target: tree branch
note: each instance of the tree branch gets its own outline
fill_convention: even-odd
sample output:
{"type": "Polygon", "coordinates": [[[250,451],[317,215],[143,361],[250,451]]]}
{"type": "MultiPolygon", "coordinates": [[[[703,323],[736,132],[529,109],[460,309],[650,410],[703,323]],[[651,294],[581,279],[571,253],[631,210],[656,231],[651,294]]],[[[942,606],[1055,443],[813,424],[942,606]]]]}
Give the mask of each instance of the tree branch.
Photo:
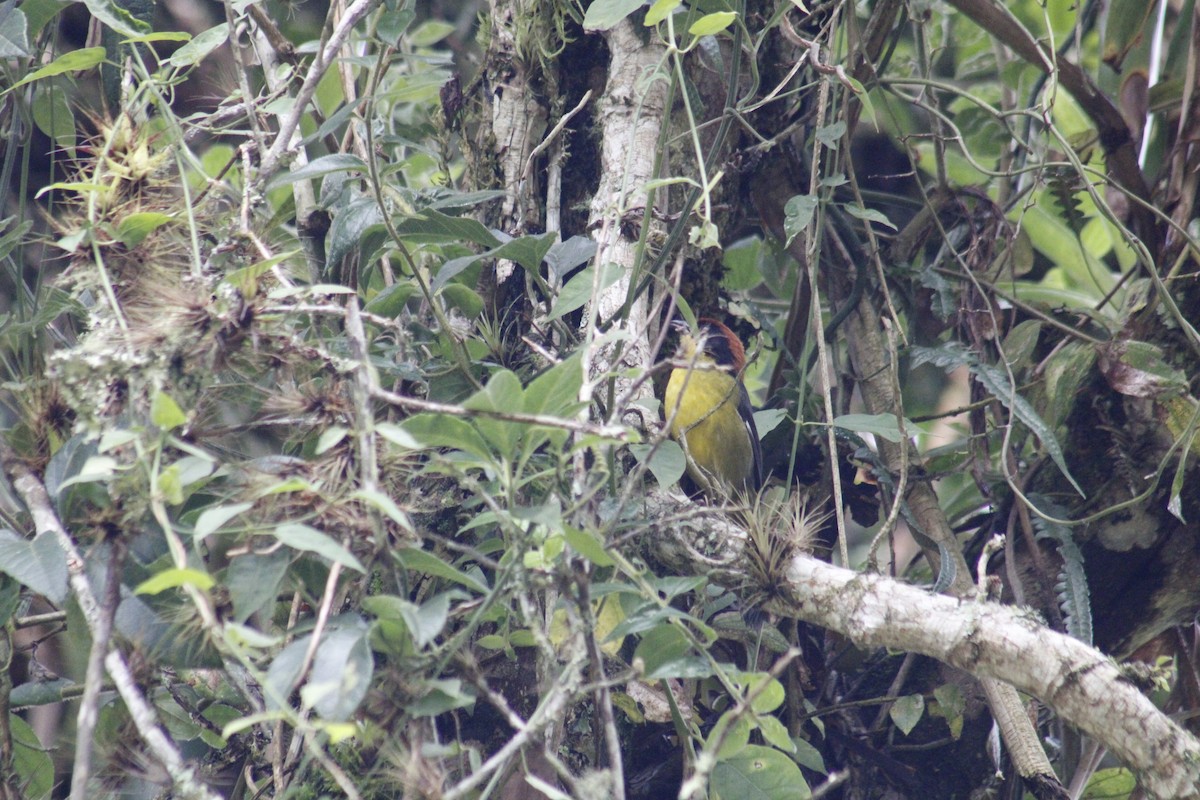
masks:
{"type": "MultiPolygon", "coordinates": [[[[989,602],[956,599],[878,575],[862,574],[834,566],[808,555],[795,555],[781,574],[771,610],[841,633],[860,647],[902,650],[932,657],[982,678],[1001,680],[1049,704],[1064,720],[1106,745],[1135,772],[1150,795],[1163,800],[1193,800],[1200,797],[1200,741],[1174,723],[1126,680],[1116,662],[1082,642],[1051,630],[1022,610],[989,602]]],[[[681,574],[708,574],[721,581],[721,575],[747,575],[741,557],[746,535],[717,513],[688,522],[691,529],[653,537],[654,556],[681,574]],[[723,566],[713,567],[713,554],[717,553],[723,566]]],[[[679,509],[658,497],[649,513],[655,518],[665,518],[679,509]]]]}

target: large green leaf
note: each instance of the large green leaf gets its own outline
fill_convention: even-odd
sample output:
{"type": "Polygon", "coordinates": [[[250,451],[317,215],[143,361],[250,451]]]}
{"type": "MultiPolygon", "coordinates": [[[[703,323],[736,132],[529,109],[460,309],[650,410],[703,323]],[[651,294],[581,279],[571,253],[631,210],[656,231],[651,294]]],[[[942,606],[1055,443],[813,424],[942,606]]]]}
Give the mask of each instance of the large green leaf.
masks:
{"type": "Polygon", "coordinates": [[[713,770],[710,787],[719,800],[806,800],[811,797],[811,792],[799,768],[791,758],[778,750],[758,745],[746,745],[735,756],[719,761],[713,770]]]}

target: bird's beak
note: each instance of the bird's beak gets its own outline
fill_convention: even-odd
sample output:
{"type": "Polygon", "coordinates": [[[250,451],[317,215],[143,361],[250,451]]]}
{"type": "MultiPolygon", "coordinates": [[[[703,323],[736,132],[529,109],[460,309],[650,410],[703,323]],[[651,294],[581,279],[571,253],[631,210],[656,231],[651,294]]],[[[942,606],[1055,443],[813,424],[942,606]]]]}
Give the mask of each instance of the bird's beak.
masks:
{"type": "Polygon", "coordinates": [[[672,330],[681,335],[689,334],[691,329],[688,323],[682,319],[674,319],[671,323],[672,330]]]}

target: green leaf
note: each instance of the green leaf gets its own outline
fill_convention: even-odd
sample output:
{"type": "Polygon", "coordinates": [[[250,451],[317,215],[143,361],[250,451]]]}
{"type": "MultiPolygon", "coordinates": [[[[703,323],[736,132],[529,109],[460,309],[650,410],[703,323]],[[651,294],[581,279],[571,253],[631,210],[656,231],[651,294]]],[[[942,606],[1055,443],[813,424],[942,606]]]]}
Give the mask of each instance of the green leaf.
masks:
{"type": "Polygon", "coordinates": [[[568,526],[564,526],[563,533],[569,545],[587,559],[598,566],[604,567],[613,566],[615,562],[606,551],[603,544],[593,533],[568,526]]]}
{"type": "Polygon", "coordinates": [[[39,85],[35,94],[32,107],[33,118],[39,129],[54,141],[59,147],[68,149],[74,147],[76,142],[76,124],[74,114],[66,92],[58,83],[51,81],[39,85]]]}
{"type": "Polygon", "coordinates": [[[60,56],[46,66],[34,71],[12,85],[3,94],[21,86],[43,78],[64,74],[70,72],[89,69],[94,67],[103,62],[105,57],[105,47],[92,47],[72,51],[60,56]]]}
{"type": "Polygon", "coordinates": [[[169,65],[179,68],[191,66],[198,63],[228,40],[228,22],[223,22],[200,33],[173,53],[166,61],[169,65]]]}
{"type": "MultiPolygon", "coordinates": [[[[893,442],[899,442],[903,435],[900,429],[898,419],[895,414],[849,414],[836,417],[831,424],[837,427],[860,433],[870,433],[893,442]]],[[[905,430],[910,437],[921,431],[913,421],[905,419],[905,430]]]]}
{"type": "Polygon", "coordinates": [[[406,547],[393,551],[393,555],[406,569],[435,576],[455,582],[475,591],[486,594],[490,589],[484,580],[469,573],[462,571],[431,553],[411,547],[406,547]]]}
{"type": "Polygon", "coordinates": [[[776,717],[767,715],[758,718],[759,728],[765,740],[772,746],[787,753],[795,753],[797,747],[789,734],[786,726],[776,717]]]}
{"type": "Polygon", "coordinates": [[[736,713],[732,709],[724,713],[706,738],[706,746],[720,741],[717,757],[721,760],[736,757],[748,745],[749,737],[753,727],[748,715],[736,713]]]}
{"type": "Polygon", "coordinates": [[[738,681],[747,696],[758,689],[758,694],[751,703],[752,710],[759,714],[766,714],[774,711],[781,706],[785,698],[785,694],[782,684],[776,679],[764,672],[758,673],[747,673],[740,676],[738,681]],[[765,683],[765,688],[759,689],[765,683]]]}
{"type": "Polygon", "coordinates": [[[545,255],[544,259],[552,279],[560,280],[571,270],[587,262],[594,256],[597,249],[596,241],[584,236],[574,236],[564,242],[556,242],[545,255]]]}
{"type": "Polygon", "coordinates": [[[1056,465],[1068,481],[1083,498],[1087,496],[1070,473],[1066,463],[1064,453],[1053,431],[1041,418],[1027,401],[1013,390],[1004,371],[997,367],[980,363],[972,366],[972,372],[990,393],[994,396],[1037,436],[1056,465]]]}
{"type": "Polygon", "coordinates": [[[407,704],[405,708],[406,712],[415,716],[436,716],[452,710],[474,706],[475,698],[459,679],[439,679],[425,681],[422,687],[427,691],[420,699],[407,704]]]}
{"type": "Polygon", "coordinates": [[[615,284],[624,274],[624,270],[619,264],[608,262],[601,270],[599,280],[597,285],[595,267],[590,265],[579,272],[566,283],[553,303],[550,313],[550,319],[556,319],[581,307],[593,298],[593,290],[594,284],[597,292],[602,292],[615,284]]]}
{"type": "Polygon", "coordinates": [[[934,697],[937,702],[936,709],[937,714],[945,719],[950,730],[953,739],[957,741],[962,732],[964,723],[965,699],[959,686],[951,683],[941,685],[934,690],[934,697]]]}
{"type": "Polygon", "coordinates": [[[409,43],[415,47],[428,47],[433,45],[450,35],[455,29],[454,24],[444,21],[431,19],[419,24],[409,35],[409,43]]]}
{"type": "Polygon", "coordinates": [[[139,245],[152,233],[158,228],[172,220],[170,215],[159,212],[136,212],[125,216],[117,226],[116,235],[119,241],[128,248],[133,248],[139,245]]]}
{"type": "Polygon", "coordinates": [[[188,418],[177,403],[166,393],[159,389],[154,395],[151,401],[151,420],[153,424],[164,431],[169,431],[186,423],[188,418]]]}
{"type": "Polygon", "coordinates": [[[423,413],[409,418],[398,426],[406,432],[424,448],[438,448],[442,447],[460,450],[490,462],[492,458],[491,450],[475,428],[467,422],[459,418],[441,414],[423,413]]]}
{"type": "Polygon", "coordinates": [[[344,547],[322,532],[302,523],[285,523],[275,528],[274,535],[283,544],[297,550],[312,552],[361,573],[366,571],[357,558],[344,547]]]}
{"type": "Polygon", "coordinates": [[[14,0],[0,4],[0,59],[11,59],[24,58],[30,55],[28,23],[25,15],[21,9],[17,8],[14,0]]]}
{"type": "Polygon", "coordinates": [[[425,209],[418,215],[408,216],[396,221],[395,226],[398,232],[407,239],[417,242],[442,243],[455,243],[468,242],[478,244],[490,249],[500,247],[503,243],[491,230],[475,219],[450,215],[431,209],[425,209]]]}
{"type": "Polygon", "coordinates": [[[713,770],[710,786],[723,800],[809,800],[811,792],[799,768],[793,760],[779,750],[759,745],[746,745],[735,756],[718,761],[713,770]]]}
{"type": "Polygon", "coordinates": [[[608,31],[643,5],[644,0],[595,0],[588,7],[585,13],[583,23],[585,31],[608,31]]]}
{"type": "Polygon", "coordinates": [[[394,319],[399,317],[407,303],[416,292],[418,287],[410,281],[404,281],[395,283],[376,294],[364,307],[367,312],[380,316],[394,319]]]}
{"type": "Polygon", "coordinates": [[[483,312],[484,303],[481,296],[468,286],[456,283],[452,283],[441,290],[440,294],[446,301],[448,306],[457,310],[469,319],[475,319],[483,312]]]}
{"type": "Polygon", "coordinates": [[[131,12],[121,5],[110,0],[83,0],[92,15],[114,31],[127,37],[137,37],[151,32],[150,25],[134,16],[131,12]]]}
{"type": "Polygon", "coordinates": [[[1101,372],[1111,387],[1123,395],[1142,398],[1155,398],[1165,395],[1179,395],[1186,392],[1189,384],[1187,373],[1166,363],[1163,350],[1159,346],[1146,342],[1124,339],[1111,340],[1099,348],[1099,364],[1101,372]]]}
{"type": "Polygon", "coordinates": [[[802,766],[820,774],[828,774],[821,752],[808,741],[801,738],[791,738],[794,746],[794,760],[802,766]]]}
{"type": "Polygon", "coordinates": [[[375,424],[375,432],[381,437],[391,443],[405,450],[417,450],[422,448],[422,444],[405,429],[394,423],[382,422],[375,424]]]}
{"type": "Polygon", "coordinates": [[[713,35],[727,29],[736,19],[737,15],[733,12],[716,12],[704,15],[697,20],[689,27],[688,32],[692,35],[697,37],[713,35]]]}
{"type": "Polygon", "coordinates": [[[374,197],[369,195],[361,195],[337,211],[331,224],[327,239],[327,260],[331,263],[338,262],[362,242],[373,227],[382,225],[382,215],[374,197]]]}
{"type": "Polygon", "coordinates": [[[192,38],[191,34],[183,31],[159,31],[128,37],[122,38],[122,44],[150,44],[160,42],[189,42],[192,38]]]}
{"type": "Polygon", "coordinates": [[[67,556],[53,533],[46,532],[39,534],[30,542],[10,530],[0,530],[0,571],[56,604],[60,604],[65,600],[67,591],[67,556]]]}
{"type": "Polygon", "coordinates": [[[784,227],[788,238],[787,242],[790,246],[791,241],[808,227],[814,216],[817,206],[817,197],[809,195],[797,195],[788,200],[785,206],[785,216],[784,227]]]}
{"type": "Polygon", "coordinates": [[[197,538],[202,538],[215,532],[231,519],[254,506],[254,502],[243,502],[235,504],[212,506],[200,513],[194,525],[193,536],[197,538]]]}
{"type": "Polygon", "coordinates": [[[314,455],[320,456],[343,441],[349,433],[348,429],[342,426],[333,426],[321,432],[314,449],[314,455]]]}
{"type": "Polygon", "coordinates": [[[644,679],[649,680],[664,678],[695,678],[706,677],[712,673],[707,660],[695,654],[691,644],[677,625],[664,621],[647,631],[642,637],[635,651],[634,660],[641,659],[645,666],[644,679]]]}
{"type": "Polygon", "coordinates": [[[898,729],[906,735],[910,733],[924,714],[925,704],[923,694],[912,694],[897,699],[890,708],[889,715],[898,729]]]}
{"type": "Polygon", "coordinates": [[[401,510],[394,500],[383,492],[377,490],[359,489],[352,494],[350,498],[361,500],[384,514],[401,528],[412,533],[414,528],[407,514],[401,510]]]}
{"type": "Polygon", "coordinates": [[[647,11],[644,26],[653,26],[665,19],[676,11],[682,4],[682,0],[656,0],[647,11]]]}
{"type": "Polygon", "coordinates": [[[523,410],[527,413],[563,417],[573,416],[580,408],[579,394],[583,384],[582,359],[581,353],[575,353],[551,367],[535,378],[524,390],[523,410]]]}
{"type": "Polygon", "coordinates": [[[648,468],[655,478],[659,486],[666,488],[672,486],[680,480],[686,468],[686,459],[681,446],[673,440],[664,440],[650,456],[652,446],[648,444],[634,444],[629,446],[630,451],[640,463],[644,463],[646,458],[650,457],[648,468]]]}
{"type": "Polygon", "coordinates": [[[1125,768],[1114,767],[1097,771],[1089,781],[1082,795],[1080,800],[1126,800],[1131,796],[1137,785],[1136,777],[1132,772],[1125,768]]]}
{"type": "Polygon", "coordinates": [[[301,694],[305,705],[314,709],[322,719],[336,721],[346,721],[352,716],[367,694],[373,674],[374,661],[368,642],[368,629],[364,624],[330,630],[321,640],[301,694]]]}
{"type": "Polygon", "coordinates": [[[888,219],[883,213],[873,209],[869,209],[853,204],[847,204],[844,209],[852,216],[865,221],[877,222],[894,230],[898,230],[897,226],[888,219]]]}
{"type": "Polygon", "coordinates": [[[273,552],[261,554],[251,552],[233,558],[224,578],[234,610],[233,619],[241,624],[274,601],[294,556],[285,549],[281,548],[273,552]]]}
{"type": "Polygon", "coordinates": [[[449,607],[452,600],[466,598],[465,594],[459,590],[453,589],[438,594],[420,605],[404,600],[400,601],[400,611],[419,648],[423,648],[434,641],[444,628],[449,615],[449,607]]]}
{"type": "MultiPolygon", "coordinates": [[[[336,153],[317,158],[290,171],[274,176],[268,184],[268,191],[301,180],[306,180],[326,175],[331,173],[348,171],[365,174],[368,170],[367,166],[362,159],[355,155],[346,153],[336,153]]],[[[376,201],[372,195],[370,200],[373,205],[376,201]]]]}
{"type": "MultiPolygon", "coordinates": [[[[537,274],[541,263],[557,240],[557,233],[552,232],[538,236],[526,236],[506,242],[483,253],[452,259],[442,265],[431,285],[435,292],[448,284],[455,277],[475,264],[488,259],[505,259],[514,261],[531,273],[537,274]]],[[[462,220],[451,216],[444,219],[463,223],[470,222],[482,229],[480,224],[472,220],[462,220]]]]}
{"type": "MultiPolygon", "coordinates": [[[[467,399],[463,404],[466,409],[498,412],[521,410],[524,404],[522,387],[519,378],[510,370],[500,370],[491,377],[486,386],[467,399]]],[[[517,457],[517,444],[523,433],[526,425],[494,417],[480,416],[475,421],[476,427],[502,456],[513,458],[517,457]]]]}
{"type": "Polygon", "coordinates": [[[20,792],[13,795],[32,800],[45,800],[51,796],[54,783],[55,769],[50,754],[42,746],[33,728],[16,713],[8,713],[8,723],[13,747],[11,768],[15,778],[14,782],[20,784],[20,792]]]}
{"type": "Polygon", "coordinates": [[[847,123],[843,120],[839,120],[829,125],[818,127],[814,134],[817,140],[826,147],[837,150],[847,130],[847,123]]]}
{"type": "Polygon", "coordinates": [[[146,594],[153,595],[158,594],[168,589],[188,585],[195,586],[204,591],[211,589],[216,583],[215,579],[207,573],[200,570],[189,568],[171,568],[158,573],[144,581],[135,588],[135,594],[146,594]]]}
{"type": "Polygon", "coordinates": [[[788,415],[786,409],[770,408],[767,408],[754,412],[755,427],[759,434],[760,440],[768,433],[772,431],[786,419],[788,415]]]}

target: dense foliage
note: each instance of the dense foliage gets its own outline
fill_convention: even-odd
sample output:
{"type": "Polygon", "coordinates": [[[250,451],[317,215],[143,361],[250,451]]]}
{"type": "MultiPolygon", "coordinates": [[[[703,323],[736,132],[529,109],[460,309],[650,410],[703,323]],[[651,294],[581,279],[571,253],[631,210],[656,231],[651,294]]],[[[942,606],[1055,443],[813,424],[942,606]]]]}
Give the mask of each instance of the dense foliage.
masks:
{"type": "Polygon", "coordinates": [[[0,798],[132,796],[269,797],[1137,797],[1194,779],[1200,550],[1197,444],[1200,415],[1197,30],[1193,4],[948,2],[597,1],[580,3],[229,0],[225,3],[11,0],[0,5],[1,261],[0,721],[0,798]],[[745,340],[770,482],[760,496],[727,506],[678,491],[686,454],[664,434],[661,389],[672,364],[671,318],[724,320],[745,340]],[[819,560],[884,577],[849,581],[836,608],[796,576],[819,560]],[[1130,662],[1096,703],[1082,668],[1062,654],[1130,662]],[[1003,601],[1019,610],[953,642],[944,621],[1003,601]],[[913,601],[907,583],[930,591],[928,630],[901,630],[913,601]],[[1170,739],[1147,760],[1118,732],[1141,725],[1170,739]],[[1010,624],[1041,639],[1014,655],[1000,652],[1010,624]]]}

